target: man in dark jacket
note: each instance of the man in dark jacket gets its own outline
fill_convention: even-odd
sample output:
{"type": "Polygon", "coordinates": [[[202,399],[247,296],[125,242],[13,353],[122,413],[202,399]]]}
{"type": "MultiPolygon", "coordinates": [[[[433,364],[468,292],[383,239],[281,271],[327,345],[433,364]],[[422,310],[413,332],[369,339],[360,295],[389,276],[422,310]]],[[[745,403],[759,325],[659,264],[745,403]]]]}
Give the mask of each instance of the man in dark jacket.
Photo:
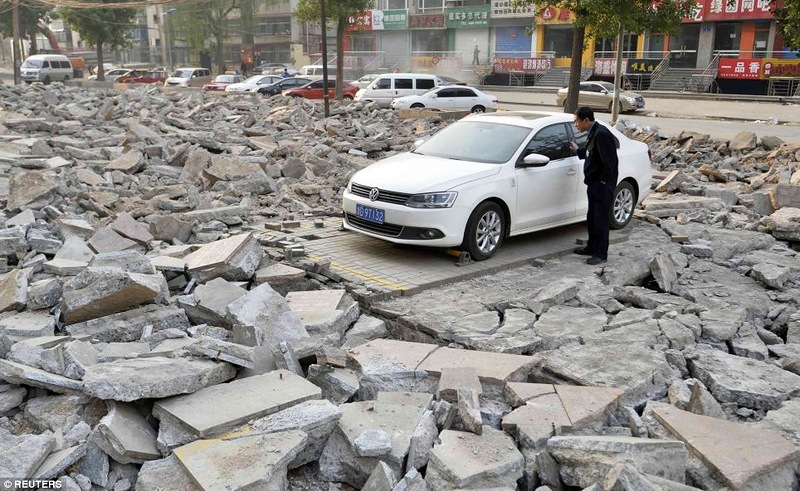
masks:
{"type": "Polygon", "coordinates": [[[584,162],[584,182],[587,186],[588,205],[587,224],[589,238],[586,247],[574,250],[576,254],[592,256],[586,260],[586,264],[595,265],[607,262],[609,239],[610,217],[613,194],[618,180],[618,169],[617,140],[609,129],[595,121],[592,109],[583,106],[574,113],[574,126],[581,132],[588,131],[586,147],[578,150],[576,143],[572,143],[573,149],[584,162]]]}

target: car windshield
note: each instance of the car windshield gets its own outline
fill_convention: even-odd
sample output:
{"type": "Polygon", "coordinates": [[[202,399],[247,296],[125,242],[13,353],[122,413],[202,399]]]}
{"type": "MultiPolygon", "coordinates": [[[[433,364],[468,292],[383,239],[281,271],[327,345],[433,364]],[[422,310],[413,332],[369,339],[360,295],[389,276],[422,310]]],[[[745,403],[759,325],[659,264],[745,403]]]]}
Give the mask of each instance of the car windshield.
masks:
{"type": "Polygon", "coordinates": [[[23,63],[22,68],[41,68],[43,63],[41,60],[27,60],[23,63]]]}
{"type": "Polygon", "coordinates": [[[525,127],[486,121],[461,121],[453,124],[438,133],[414,150],[413,153],[450,159],[498,164],[507,162],[531,132],[530,128],[525,127]]]}
{"type": "Polygon", "coordinates": [[[192,71],[190,70],[176,70],[172,75],[172,77],[179,78],[190,78],[191,76],[192,71]]]}
{"type": "Polygon", "coordinates": [[[216,77],[214,81],[217,83],[233,83],[237,82],[238,78],[234,75],[220,75],[216,77]]]}

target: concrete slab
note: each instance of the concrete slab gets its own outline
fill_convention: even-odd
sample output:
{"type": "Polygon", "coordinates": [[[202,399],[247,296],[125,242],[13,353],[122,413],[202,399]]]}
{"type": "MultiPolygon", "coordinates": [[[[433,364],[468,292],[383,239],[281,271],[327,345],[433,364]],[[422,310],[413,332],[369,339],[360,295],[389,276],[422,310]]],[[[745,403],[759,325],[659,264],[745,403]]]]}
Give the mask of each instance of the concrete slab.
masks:
{"type": "Polygon", "coordinates": [[[296,429],[283,432],[248,436],[228,440],[222,439],[200,440],[178,448],[174,452],[182,466],[186,469],[193,481],[205,491],[226,491],[234,489],[271,489],[270,484],[274,478],[285,479],[286,467],[306,445],[307,435],[303,432],[296,429]]]}
{"type": "Polygon", "coordinates": [[[163,459],[144,462],[138,475],[135,489],[138,491],[169,491],[173,490],[192,491],[203,491],[191,478],[184,468],[179,462],[174,453],[168,457],[163,459]]]}
{"type": "Polygon", "coordinates": [[[123,464],[134,463],[139,463],[160,458],[161,454],[156,446],[157,433],[135,407],[129,404],[121,403],[110,403],[109,413],[99,421],[97,429],[106,441],[107,445],[100,445],[106,453],[115,460],[123,464]]]}
{"type": "Polygon", "coordinates": [[[54,335],[55,325],[55,321],[54,316],[41,312],[37,312],[25,311],[0,320],[0,332],[4,332],[6,335],[16,337],[26,337],[50,336],[54,335]]]}
{"type": "Polygon", "coordinates": [[[135,249],[139,246],[136,242],[124,237],[113,230],[109,227],[104,227],[97,230],[90,240],[87,243],[95,253],[104,253],[129,250],[135,249]]]}
{"type": "Polygon", "coordinates": [[[143,246],[147,246],[147,243],[153,240],[153,237],[148,230],[148,226],[134,219],[131,215],[126,212],[123,212],[118,214],[117,218],[110,226],[112,230],[126,238],[134,241],[143,246]]]}
{"type": "Polygon", "coordinates": [[[272,372],[206,388],[189,395],[175,397],[157,402],[153,411],[156,416],[182,426],[200,438],[220,434],[253,419],[264,417],[308,400],[321,398],[321,390],[301,377],[284,370],[277,370],[272,372]]]}
{"type": "Polygon", "coordinates": [[[80,380],[75,380],[59,375],[11,361],[0,359],[0,379],[16,384],[44,388],[59,393],[66,394],[70,394],[83,389],[83,384],[80,380]]]}
{"type": "Polygon", "coordinates": [[[451,403],[456,403],[458,400],[458,388],[473,389],[479,397],[482,392],[482,387],[478,378],[476,371],[473,367],[447,367],[442,370],[437,391],[437,398],[446,400],[451,403]]]}
{"type": "Polygon", "coordinates": [[[187,268],[190,272],[201,270],[212,269],[224,265],[238,252],[243,248],[251,237],[251,233],[238,235],[225,239],[207,244],[185,257],[187,268]]]}
{"type": "Polygon", "coordinates": [[[506,394],[509,398],[514,406],[516,407],[524,405],[528,400],[549,394],[554,394],[555,392],[554,386],[550,384],[526,383],[520,382],[509,382],[506,387],[506,394]]]}
{"type": "Polygon", "coordinates": [[[34,473],[33,478],[44,480],[54,479],[61,475],[69,467],[82,458],[86,453],[86,445],[78,445],[57,451],[51,453],[34,473]]]}
{"type": "Polygon", "coordinates": [[[313,290],[311,291],[300,291],[287,293],[286,300],[292,310],[296,312],[305,311],[320,311],[343,310],[355,302],[345,290],[313,290]]]}
{"type": "Polygon", "coordinates": [[[705,416],[696,415],[665,404],[652,405],[654,416],[677,438],[684,442],[693,453],[723,477],[726,483],[734,489],[753,489],[752,484],[761,476],[787,465],[791,468],[798,455],[797,448],[778,433],[770,430],[753,428],[740,424],[705,416]]]}
{"type": "Polygon", "coordinates": [[[486,427],[482,435],[448,430],[441,432],[439,436],[441,443],[435,446],[431,452],[426,481],[432,489],[480,489],[500,487],[516,488],[516,481],[523,476],[524,459],[511,438],[503,432],[486,427]]]}
{"type": "Polygon", "coordinates": [[[351,349],[350,353],[361,367],[364,373],[390,373],[397,370],[414,370],[432,353],[438,349],[436,345],[400,341],[385,339],[377,339],[351,349]]]}
{"type": "Polygon", "coordinates": [[[624,392],[622,389],[603,387],[592,387],[568,385],[555,385],[554,388],[573,426],[578,427],[587,424],[601,415],[606,410],[616,405],[624,392]]]}
{"type": "Polygon", "coordinates": [[[475,367],[476,373],[483,383],[501,383],[511,381],[527,381],[527,376],[539,359],[535,357],[498,353],[448,348],[440,348],[433,352],[418,365],[418,369],[427,371],[435,375],[440,375],[443,369],[449,367],[475,367]]]}

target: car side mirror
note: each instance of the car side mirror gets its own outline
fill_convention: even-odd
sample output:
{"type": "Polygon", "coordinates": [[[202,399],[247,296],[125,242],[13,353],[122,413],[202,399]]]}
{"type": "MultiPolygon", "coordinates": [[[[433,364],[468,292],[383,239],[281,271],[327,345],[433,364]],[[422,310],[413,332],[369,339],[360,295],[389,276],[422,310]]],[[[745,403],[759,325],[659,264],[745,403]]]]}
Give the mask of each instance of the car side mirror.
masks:
{"type": "Polygon", "coordinates": [[[521,167],[541,167],[549,164],[550,158],[541,154],[531,153],[524,157],[521,167]]]}
{"type": "Polygon", "coordinates": [[[438,94],[432,94],[431,98],[438,98],[438,94]]]}

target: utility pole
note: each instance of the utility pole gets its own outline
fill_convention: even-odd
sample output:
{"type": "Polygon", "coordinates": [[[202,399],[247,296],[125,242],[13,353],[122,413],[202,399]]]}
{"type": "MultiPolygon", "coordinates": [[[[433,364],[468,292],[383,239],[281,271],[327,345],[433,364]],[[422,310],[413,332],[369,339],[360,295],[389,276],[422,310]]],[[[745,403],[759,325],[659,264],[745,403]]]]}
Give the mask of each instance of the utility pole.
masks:
{"type": "Polygon", "coordinates": [[[614,101],[612,107],[612,124],[616,124],[619,114],[620,96],[622,81],[622,74],[623,34],[623,29],[620,21],[617,38],[615,71],[614,86],[614,101]]]}
{"type": "Polygon", "coordinates": [[[323,88],[324,114],[326,118],[330,116],[329,102],[328,81],[327,35],[326,26],[326,21],[325,0],[320,0],[321,20],[322,44],[322,54],[323,88]]]}
{"type": "Polygon", "coordinates": [[[21,82],[21,74],[20,70],[21,64],[20,39],[19,10],[19,0],[13,0],[12,19],[13,45],[12,49],[13,53],[14,73],[14,84],[18,86],[21,82]]]}
{"type": "Polygon", "coordinates": [[[168,67],[166,39],[164,22],[165,18],[162,4],[157,6],[158,11],[159,29],[159,36],[161,51],[161,57],[162,63],[165,68],[168,67]]]}

